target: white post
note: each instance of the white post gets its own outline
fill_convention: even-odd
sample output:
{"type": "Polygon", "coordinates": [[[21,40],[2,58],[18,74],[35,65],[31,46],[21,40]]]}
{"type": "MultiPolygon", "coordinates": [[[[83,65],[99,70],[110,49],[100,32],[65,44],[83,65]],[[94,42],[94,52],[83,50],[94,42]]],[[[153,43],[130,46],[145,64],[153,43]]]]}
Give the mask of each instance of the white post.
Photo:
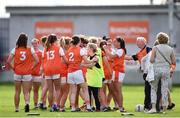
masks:
{"type": "MultiPolygon", "coordinates": [[[[175,42],[174,37],[173,28],[173,24],[174,10],[174,4],[173,0],[168,0],[168,9],[169,23],[169,31],[170,45],[174,47],[175,42]]],[[[171,91],[172,87],[172,79],[169,79],[169,88],[171,91]]]]}
{"type": "Polygon", "coordinates": [[[168,9],[169,23],[169,32],[170,42],[171,46],[173,44],[175,44],[174,38],[173,27],[173,23],[174,9],[174,4],[173,0],[168,0],[168,9]]]}
{"type": "Polygon", "coordinates": [[[150,0],[150,5],[153,5],[153,0],[150,0]]]}

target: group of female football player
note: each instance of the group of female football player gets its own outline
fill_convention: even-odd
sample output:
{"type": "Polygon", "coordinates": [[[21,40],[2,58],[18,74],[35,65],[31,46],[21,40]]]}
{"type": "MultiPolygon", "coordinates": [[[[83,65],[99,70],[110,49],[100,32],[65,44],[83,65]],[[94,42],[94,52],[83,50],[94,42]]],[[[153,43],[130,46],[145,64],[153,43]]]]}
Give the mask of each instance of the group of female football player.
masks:
{"type": "Polygon", "coordinates": [[[67,105],[65,105],[66,101],[69,100],[71,109],[71,112],[86,111],[90,112],[95,111],[111,111],[110,104],[112,98],[115,105],[114,109],[119,109],[121,113],[126,111],[123,106],[123,102],[122,85],[125,74],[125,70],[124,63],[126,51],[125,45],[125,41],[120,37],[113,39],[105,37],[89,37],[82,35],[77,35],[70,37],[62,37],[58,38],[55,34],[50,34],[49,36],[45,36],[40,39],[35,38],[31,40],[31,45],[28,45],[28,37],[25,33],[21,33],[18,38],[16,42],[16,46],[11,52],[7,61],[9,65],[14,71],[15,91],[14,99],[15,109],[16,112],[19,112],[20,94],[22,88],[25,102],[25,112],[29,112],[30,108],[30,94],[32,89],[33,94],[34,108],[47,109],[46,101],[48,101],[48,107],[50,107],[50,111],[52,112],[56,111],[65,112],[67,105]],[[80,96],[84,104],[79,105],[80,96]],[[40,92],[40,88],[42,88],[41,95],[37,94],[40,92]],[[40,50],[40,46],[42,46],[44,50],[40,50]]]}

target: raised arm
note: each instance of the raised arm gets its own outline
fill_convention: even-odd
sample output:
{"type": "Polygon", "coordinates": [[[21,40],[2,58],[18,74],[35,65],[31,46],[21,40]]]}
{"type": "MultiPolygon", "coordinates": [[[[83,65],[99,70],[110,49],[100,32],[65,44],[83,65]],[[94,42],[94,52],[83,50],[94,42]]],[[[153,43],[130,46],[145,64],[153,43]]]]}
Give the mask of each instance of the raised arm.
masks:
{"type": "Polygon", "coordinates": [[[114,58],[118,56],[113,54],[108,50],[108,49],[106,45],[104,45],[103,48],[106,53],[110,58],[114,58]]]}

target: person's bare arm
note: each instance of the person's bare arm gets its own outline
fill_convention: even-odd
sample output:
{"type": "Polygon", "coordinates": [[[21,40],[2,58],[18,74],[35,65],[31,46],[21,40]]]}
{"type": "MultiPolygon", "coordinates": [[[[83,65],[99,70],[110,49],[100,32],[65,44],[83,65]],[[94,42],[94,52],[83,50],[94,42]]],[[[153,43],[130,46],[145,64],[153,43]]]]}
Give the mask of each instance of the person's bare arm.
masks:
{"type": "Polygon", "coordinates": [[[66,55],[62,56],[62,58],[67,65],[69,62],[66,56],[64,56],[66,55]]]}
{"type": "MultiPolygon", "coordinates": [[[[98,58],[94,57],[93,60],[97,60],[96,62],[93,61],[90,63],[86,63],[86,62],[81,64],[81,66],[89,68],[92,68],[94,65],[95,67],[95,65],[98,61],[98,58]]],[[[89,61],[91,61],[91,60],[86,59],[89,61]]]]}
{"type": "Polygon", "coordinates": [[[150,59],[150,62],[153,63],[155,62],[155,48],[153,48],[152,51],[150,59]]]}
{"type": "Polygon", "coordinates": [[[92,63],[87,64],[83,63],[81,65],[82,67],[86,67],[91,69],[94,65],[95,66],[96,63],[94,62],[92,63]]]}
{"type": "Polygon", "coordinates": [[[174,51],[173,51],[171,55],[171,59],[172,65],[171,63],[170,70],[171,75],[172,77],[172,73],[175,71],[176,65],[176,59],[174,51]]]}
{"type": "Polygon", "coordinates": [[[110,65],[106,56],[104,56],[103,59],[104,62],[107,67],[109,72],[112,73],[112,69],[111,69],[110,65]]]}
{"type": "Polygon", "coordinates": [[[12,62],[14,58],[14,55],[12,54],[10,54],[7,60],[8,67],[9,65],[11,69],[14,69],[14,64],[13,66],[12,62]]]}
{"type": "Polygon", "coordinates": [[[113,55],[108,49],[106,45],[104,45],[103,48],[108,56],[111,58],[113,58],[117,57],[117,55],[113,55]]]}
{"type": "Polygon", "coordinates": [[[126,55],[125,56],[125,60],[133,60],[132,56],[126,55]]]}
{"type": "Polygon", "coordinates": [[[176,58],[173,50],[173,53],[171,55],[171,59],[172,65],[176,65],[176,58]]]}
{"type": "Polygon", "coordinates": [[[87,56],[85,55],[81,57],[83,58],[83,59],[86,64],[90,64],[98,61],[97,58],[93,58],[92,60],[88,60],[87,56]]]}
{"type": "Polygon", "coordinates": [[[41,60],[41,65],[39,74],[43,74],[44,70],[43,66],[44,62],[44,57],[42,57],[41,60]]]}
{"type": "Polygon", "coordinates": [[[36,53],[32,54],[34,61],[32,69],[36,67],[36,66],[39,62],[39,61],[38,57],[36,53]]]}

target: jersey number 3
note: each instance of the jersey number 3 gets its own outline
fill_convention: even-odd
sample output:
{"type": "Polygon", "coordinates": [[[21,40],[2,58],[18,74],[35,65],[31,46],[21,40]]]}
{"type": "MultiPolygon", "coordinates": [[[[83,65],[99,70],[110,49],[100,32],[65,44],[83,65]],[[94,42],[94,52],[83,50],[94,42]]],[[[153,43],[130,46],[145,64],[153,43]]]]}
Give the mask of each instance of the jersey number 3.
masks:
{"type": "Polygon", "coordinates": [[[26,52],[24,51],[20,51],[20,60],[23,61],[26,59],[26,52]]]}

